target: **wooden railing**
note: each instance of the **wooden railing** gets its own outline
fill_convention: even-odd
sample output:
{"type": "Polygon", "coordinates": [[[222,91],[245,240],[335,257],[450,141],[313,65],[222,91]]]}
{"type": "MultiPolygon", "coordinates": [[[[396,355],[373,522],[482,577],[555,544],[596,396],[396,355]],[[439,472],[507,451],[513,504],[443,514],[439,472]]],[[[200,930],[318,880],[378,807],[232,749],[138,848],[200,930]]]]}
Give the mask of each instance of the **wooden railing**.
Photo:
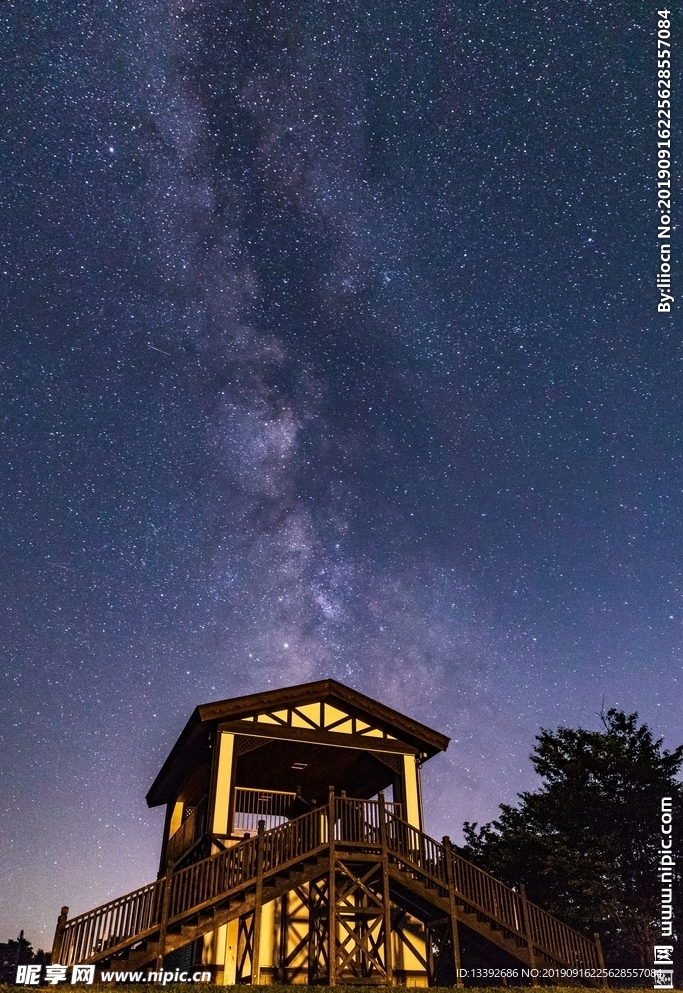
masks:
{"type": "MultiPolygon", "coordinates": [[[[395,815],[390,804],[344,798],[331,798],[329,805],[322,806],[222,852],[189,865],[149,885],[64,923],[61,949],[54,960],[66,965],[104,957],[103,952],[113,953],[154,933],[161,924],[162,910],[167,903],[166,924],[175,923],[256,882],[259,849],[262,845],[262,873],[271,875],[329,845],[331,823],[337,847],[378,848],[381,844],[381,816],[384,809],[388,855],[400,869],[447,893],[449,882],[446,847],[395,815]],[[169,880],[171,887],[168,902],[163,899],[169,880]]],[[[523,900],[523,896],[451,850],[452,875],[456,899],[556,962],[570,966],[600,967],[598,945],[531,903],[523,900]]]]}
{"type": "MultiPolygon", "coordinates": [[[[521,894],[450,849],[456,897],[517,936],[533,943],[539,951],[560,962],[568,965],[599,968],[601,964],[598,945],[530,901],[526,901],[528,917],[528,935],[525,923],[524,902],[521,894]]],[[[387,842],[389,850],[400,857],[406,871],[417,872],[447,888],[446,846],[387,812],[387,842]]]]}
{"type": "Polygon", "coordinates": [[[129,894],[66,922],[61,941],[61,951],[55,961],[68,965],[85,962],[102,952],[135,938],[139,940],[156,929],[161,919],[165,879],[161,879],[129,894]]]}
{"type": "MultiPolygon", "coordinates": [[[[357,844],[380,844],[380,805],[378,801],[343,798],[334,798],[335,840],[357,844]]],[[[383,802],[385,812],[395,818],[400,817],[401,806],[397,803],[383,802]]]]}
{"type": "Polygon", "coordinates": [[[451,854],[456,892],[463,895],[470,902],[507,927],[511,931],[519,933],[523,932],[523,915],[520,894],[486,872],[465,859],[456,852],[451,854]]]}
{"type": "MultiPolygon", "coordinates": [[[[66,922],[61,941],[61,948],[55,961],[68,965],[103,956],[103,952],[125,947],[153,933],[160,925],[165,890],[169,877],[164,877],[156,882],[66,922]]],[[[197,912],[231,891],[238,890],[256,879],[258,836],[244,841],[225,851],[190,865],[173,873],[170,877],[171,889],[168,902],[168,923],[192,912],[197,912]]],[[[328,808],[322,806],[264,834],[264,872],[277,870],[328,844],[328,808]]]]}
{"type": "Polygon", "coordinates": [[[260,790],[238,786],[235,790],[234,810],[232,828],[233,834],[247,833],[257,833],[259,820],[264,820],[265,830],[270,830],[286,822],[289,818],[289,814],[298,794],[293,792],[260,790]]]}
{"type": "MultiPolygon", "coordinates": [[[[523,933],[523,917],[519,893],[451,850],[454,883],[457,896],[514,932],[523,933]]],[[[389,850],[400,856],[407,870],[426,876],[444,887],[448,887],[448,877],[445,846],[411,825],[388,814],[387,819],[387,841],[389,850]]]]}
{"type": "MultiPolygon", "coordinates": [[[[517,936],[533,943],[540,952],[563,964],[588,968],[601,966],[598,945],[530,901],[526,901],[528,928],[525,922],[524,900],[521,894],[451,850],[451,858],[456,897],[477,912],[482,913],[517,936]]],[[[416,871],[447,887],[446,847],[407,823],[387,815],[387,840],[389,849],[405,859],[404,868],[408,871],[416,871]]]]}
{"type": "Polygon", "coordinates": [[[527,902],[531,937],[540,949],[552,949],[553,956],[572,966],[592,967],[597,969],[602,966],[597,943],[592,942],[535,904],[527,902]]]}

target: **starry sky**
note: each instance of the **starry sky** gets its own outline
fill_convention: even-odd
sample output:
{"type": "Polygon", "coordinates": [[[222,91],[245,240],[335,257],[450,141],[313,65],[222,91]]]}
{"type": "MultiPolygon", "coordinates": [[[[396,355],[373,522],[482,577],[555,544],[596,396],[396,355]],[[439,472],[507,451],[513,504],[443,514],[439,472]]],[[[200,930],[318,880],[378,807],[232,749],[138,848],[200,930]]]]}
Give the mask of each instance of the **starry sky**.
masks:
{"type": "Polygon", "coordinates": [[[49,945],[61,904],[76,914],[149,881],[156,873],[163,811],[147,809],[143,796],[196,703],[332,676],[452,736],[451,747],[423,770],[428,831],[459,838],[463,819],[485,821],[535,780],[528,758],[538,729],[566,723],[596,728],[602,704],[637,711],[669,748],[682,741],[683,511],[680,312],[657,314],[654,103],[656,7],[639,1],[345,0],[7,0],[0,11],[5,122],[0,137],[2,270],[0,541],[2,660],[0,668],[0,941],[24,929],[35,944],[49,945]]]}

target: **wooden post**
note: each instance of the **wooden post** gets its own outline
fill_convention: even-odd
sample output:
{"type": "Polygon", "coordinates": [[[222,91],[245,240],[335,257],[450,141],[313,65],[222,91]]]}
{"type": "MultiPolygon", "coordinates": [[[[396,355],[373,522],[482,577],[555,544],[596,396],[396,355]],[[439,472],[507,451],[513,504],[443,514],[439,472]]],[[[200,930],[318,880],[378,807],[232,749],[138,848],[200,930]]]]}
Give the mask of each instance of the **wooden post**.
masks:
{"type": "Polygon", "coordinates": [[[605,963],[602,949],[600,936],[598,932],[594,932],[594,938],[596,946],[598,958],[599,966],[602,972],[601,983],[606,989],[609,986],[605,968],[605,963]]]}
{"type": "Polygon", "coordinates": [[[330,785],[329,790],[328,824],[329,862],[328,896],[328,964],[329,970],[328,985],[332,987],[336,985],[337,947],[336,896],[336,859],[335,836],[335,806],[334,787],[330,785]]]}
{"type": "MultiPolygon", "coordinates": [[[[535,955],[531,930],[531,925],[525,886],[522,882],[520,885],[520,893],[522,908],[524,930],[527,942],[529,965],[530,970],[534,970],[536,967],[535,955]]],[[[538,978],[532,975],[531,980],[532,986],[539,986],[538,978]]]]}
{"type": "Polygon", "coordinates": [[[276,981],[278,985],[286,985],[286,964],[288,949],[289,923],[289,894],[285,892],[280,899],[280,930],[278,960],[276,970],[276,981]]]}
{"type": "Polygon", "coordinates": [[[159,934],[156,964],[156,969],[157,973],[163,972],[163,961],[165,954],[166,936],[170,905],[173,870],[173,863],[169,860],[167,864],[166,873],[164,877],[164,886],[161,917],[159,934]]]}
{"type": "Polygon", "coordinates": [[[393,968],[391,910],[390,890],[388,868],[388,850],[386,814],[384,792],[380,790],[379,798],[380,839],[381,847],[384,920],[385,956],[386,985],[393,986],[393,968]]]}
{"type": "MultiPolygon", "coordinates": [[[[433,949],[432,932],[430,926],[426,924],[425,928],[426,940],[426,950],[427,976],[428,986],[434,985],[435,975],[435,966],[433,949]]],[[[394,797],[396,796],[396,792],[394,792],[394,797]]]]}
{"type": "Polygon", "coordinates": [[[62,951],[63,937],[67,921],[69,908],[68,906],[63,906],[57,921],[50,959],[50,964],[59,964],[62,951]]]}
{"type": "Polygon", "coordinates": [[[461,988],[464,984],[461,972],[461,960],[455,892],[455,883],[452,856],[452,844],[448,835],[442,838],[446,865],[446,874],[448,889],[450,925],[450,931],[452,947],[453,963],[455,974],[455,986],[461,988]]]}
{"type": "Polygon", "coordinates": [[[256,884],[254,917],[253,936],[251,985],[260,985],[260,944],[262,909],[263,885],[264,847],[265,820],[258,820],[257,847],[256,884]]]}

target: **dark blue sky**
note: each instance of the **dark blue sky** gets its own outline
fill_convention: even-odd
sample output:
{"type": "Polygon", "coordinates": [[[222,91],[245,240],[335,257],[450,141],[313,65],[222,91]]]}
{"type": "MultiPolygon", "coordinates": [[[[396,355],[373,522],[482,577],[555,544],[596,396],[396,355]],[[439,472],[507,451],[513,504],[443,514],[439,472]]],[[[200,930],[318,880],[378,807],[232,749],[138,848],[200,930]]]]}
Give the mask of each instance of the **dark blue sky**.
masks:
{"type": "Polygon", "coordinates": [[[656,7],[633,2],[388,3],[110,0],[99,4],[18,0],[3,7],[3,83],[8,119],[1,138],[2,360],[0,517],[3,633],[0,798],[0,941],[25,928],[32,941],[48,945],[61,904],[82,911],[154,878],[162,816],[145,808],[144,794],[195,704],[331,675],[452,736],[451,747],[424,770],[428,829],[457,837],[463,820],[487,820],[534,781],[528,757],[538,729],[566,723],[596,728],[601,704],[637,710],[671,749],[682,735],[683,509],[680,311],[658,315],[653,102],[656,7]]]}

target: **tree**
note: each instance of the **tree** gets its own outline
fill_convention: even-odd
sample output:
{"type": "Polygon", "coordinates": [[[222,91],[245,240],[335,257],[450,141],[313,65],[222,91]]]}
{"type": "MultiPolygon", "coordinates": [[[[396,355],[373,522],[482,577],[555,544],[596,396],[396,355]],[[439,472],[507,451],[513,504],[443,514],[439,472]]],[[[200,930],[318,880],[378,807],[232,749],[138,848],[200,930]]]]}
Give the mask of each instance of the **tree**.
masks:
{"type": "Polygon", "coordinates": [[[476,823],[465,822],[464,856],[515,887],[523,882],[531,899],[584,933],[600,932],[607,964],[653,967],[652,945],[662,941],[658,929],[661,901],[661,885],[657,873],[661,834],[661,797],[673,798],[674,853],[680,866],[683,853],[683,785],[676,777],[683,763],[683,745],[671,752],[662,748],[662,740],[655,741],[647,725],[638,726],[638,715],[611,709],[601,715],[603,726],[601,731],[561,728],[554,732],[542,729],[530,759],[544,783],[537,792],[519,794],[519,806],[502,805],[499,819],[478,829],[476,823]]]}
{"type": "Polygon", "coordinates": [[[15,979],[17,965],[31,963],[48,964],[50,955],[40,949],[34,952],[31,944],[24,936],[24,931],[22,930],[17,940],[10,939],[5,943],[0,942],[0,982],[13,983],[15,979]]]}

